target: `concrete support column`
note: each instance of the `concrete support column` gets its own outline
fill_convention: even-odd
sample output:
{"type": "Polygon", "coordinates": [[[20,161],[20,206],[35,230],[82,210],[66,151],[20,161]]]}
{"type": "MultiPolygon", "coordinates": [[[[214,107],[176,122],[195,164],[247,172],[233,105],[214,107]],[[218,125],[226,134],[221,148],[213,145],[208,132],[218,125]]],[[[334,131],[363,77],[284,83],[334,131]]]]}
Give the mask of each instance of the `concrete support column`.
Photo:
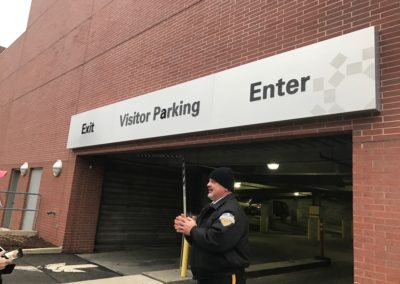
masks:
{"type": "Polygon", "coordinates": [[[268,232],[269,230],[270,221],[270,217],[272,209],[271,209],[272,207],[267,203],[263,203],[261,204],[260,223],[260,232],[268,232]]]}
{"type": "Polygon", "coordinates": [[[345,240],[350,240],[353,238],[352,221],[351,219],[345,218],[343,219],[342,220],[341,228],[342,234],[342,239],[345,240]]]}
{"type": "Polygon", "coordinates": [[[308,231],[307,235],[309,240],[319,240],[320,238],[320,217],[319,213],[320,211],[320,207],[318,206],[310,206],[309,209],[308,227],[308,231]]]}

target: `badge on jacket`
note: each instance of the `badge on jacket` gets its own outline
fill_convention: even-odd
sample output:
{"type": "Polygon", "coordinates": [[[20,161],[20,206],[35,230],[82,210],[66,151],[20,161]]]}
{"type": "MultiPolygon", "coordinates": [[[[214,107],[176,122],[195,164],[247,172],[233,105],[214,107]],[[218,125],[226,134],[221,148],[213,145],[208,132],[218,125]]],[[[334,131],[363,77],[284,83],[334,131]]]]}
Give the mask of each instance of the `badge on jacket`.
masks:
{"type": "Polygon", "coordinates": [[[234,215],[233,215],[230,213],[223,213],[219,218],[220,221],[223,226],[227,226],[231,225],[235,223],[235,219],[234,215]]]}

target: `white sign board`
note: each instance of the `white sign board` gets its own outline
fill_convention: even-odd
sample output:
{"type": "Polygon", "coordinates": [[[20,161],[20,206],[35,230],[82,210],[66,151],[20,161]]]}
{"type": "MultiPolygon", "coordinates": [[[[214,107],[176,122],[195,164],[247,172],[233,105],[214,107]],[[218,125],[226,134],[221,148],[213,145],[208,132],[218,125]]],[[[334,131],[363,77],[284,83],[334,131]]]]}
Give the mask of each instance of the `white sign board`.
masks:
{"type": "Polygon", "coordinates": [[[243,65],[194,80],[72,116],[67,147],[74,148],[148,138],[257,124],[370,110],[380,110],[377,74],[377,55],[376,32],[374,26],[328,40],[243,65]]]}

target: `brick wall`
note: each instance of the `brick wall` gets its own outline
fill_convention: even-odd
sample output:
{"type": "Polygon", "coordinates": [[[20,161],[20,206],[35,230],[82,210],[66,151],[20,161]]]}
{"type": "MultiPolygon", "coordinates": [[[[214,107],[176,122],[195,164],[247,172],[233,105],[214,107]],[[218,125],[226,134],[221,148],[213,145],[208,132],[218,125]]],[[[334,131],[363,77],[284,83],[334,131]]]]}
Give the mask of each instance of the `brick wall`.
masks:
{"type": "MultiPolygon", "coordinates": [[[[354,207],[355,283],[393,283],[400,278],[399,223],[398,182],[400,127],[400,2],[391,0],[373,1],[310,0],[298,1],[233,1],[195,0],[159,1],[99,0],[76,1],[72,0],[33,0],[27,33],[0,55],[0,154],[0,166],[5,169],[18,168],[25,160],[47,170],[56,159],[62,159],[67,167],[59,178],[44,175],[43,184],[48,192],[55,189],[58,195],[44,198],[41,207],[54,209],[61,213],[51,222],[52,216],[41,215],[37,224],[44,237],[71,250],[84,249],[72,239],[79,235],[73,227],[80,223],[72,208],[76,209],[77,191],[82,190],[75,179],[79,177],[80,166],[75,164],[76,155],[93,153],[173,147],[211,143],[233,143],[238,140],[260,140],[349,131],[353,132],[354,154],[354,207]],[[380,89],[382,112],[378,114],[347,115],[257,126],[163,138],[71,151],[65,150],[70,115],[173,85],[360,29],[375,25],[379,33],[381,85],[380,89]]],[[[88,240],[85,250],[89,247],[92,240],[88,240]]],[[[87,187],[88,191],[97,189],[87,187]]]]}
{"type": "Polygon", "coordinates": [[[89,252],[93,251],[94,246],[97,222],[99,211],[104,169],[104,160],[92,158],[88,159],[84,158],[78,158],[76,162],[76,167],[74,173],[74,181],[71,187],[70,198],[70,203],[63,206],[63,218],[67,219],[64,230],[64,234],[63,250],[70,252],[89,252]]]}
{"type": "Polygon", "coordinates": [[[355,283],[398,283],[400,276],[400,192],[399,188],[400,180],[399,170],[400,162],[400,141],[384,141],[378,142],[355,143],[353,150],[353,213],[354,235],[355,283]]]}

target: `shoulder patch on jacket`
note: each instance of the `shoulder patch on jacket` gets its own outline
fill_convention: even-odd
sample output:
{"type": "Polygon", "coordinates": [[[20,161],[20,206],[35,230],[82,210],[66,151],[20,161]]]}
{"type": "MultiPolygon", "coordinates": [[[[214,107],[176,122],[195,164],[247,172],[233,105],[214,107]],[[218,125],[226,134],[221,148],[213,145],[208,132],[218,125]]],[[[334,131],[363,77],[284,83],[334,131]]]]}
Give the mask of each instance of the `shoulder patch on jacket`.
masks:
{"type": "Polygon", "coordinates": [[[233,215],[230,213],[223,213],[219,218],[220,221],[223,226],[228,226],[234,224],[235,224],[235,219],[234,215],[233,215]]]}

